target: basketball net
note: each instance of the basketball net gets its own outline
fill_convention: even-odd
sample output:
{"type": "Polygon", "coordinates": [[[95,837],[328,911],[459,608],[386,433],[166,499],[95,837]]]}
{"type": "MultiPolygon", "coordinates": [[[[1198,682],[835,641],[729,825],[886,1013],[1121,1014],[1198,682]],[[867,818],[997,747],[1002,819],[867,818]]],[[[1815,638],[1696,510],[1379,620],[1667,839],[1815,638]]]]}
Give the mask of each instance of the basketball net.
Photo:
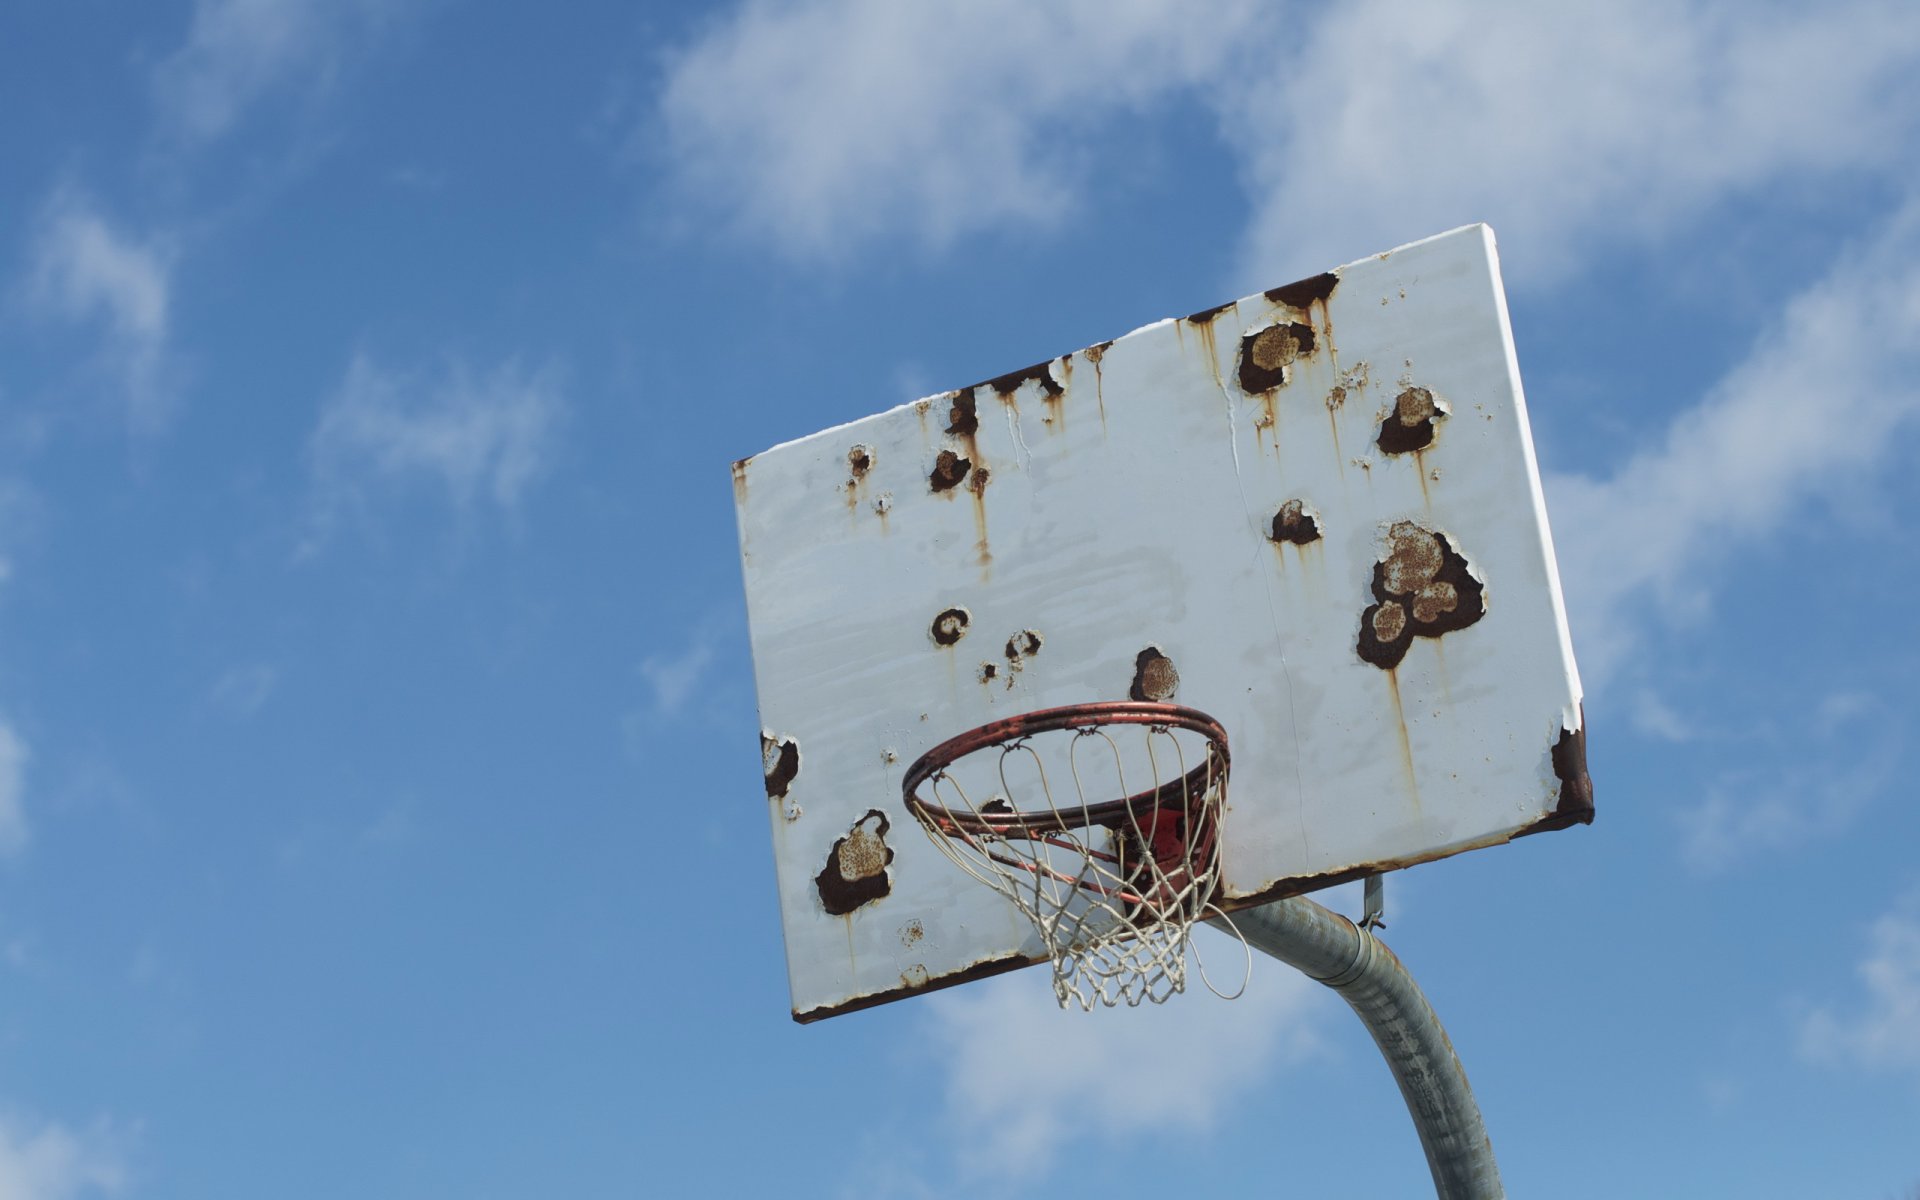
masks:
{"type": "MultiPolygon", "coordinates": [[[[1052,959],[1054,992],[1062,1007],[1158,1003],[1186,989],[1192,926],[1209,916],[1225,916],[1216,904],[1228,766],[1224,729],[1201,713],[1171,705],[1113,703],[1031,714],[954,739],[924,756],[907,774],[908,807],[944,854],[969,874],[1009,899],[1036,928],[1052,959]]],[[[1208,980],[1196,949],[1193,963],[1209,989],[1226,996],[1208,980]]]]}

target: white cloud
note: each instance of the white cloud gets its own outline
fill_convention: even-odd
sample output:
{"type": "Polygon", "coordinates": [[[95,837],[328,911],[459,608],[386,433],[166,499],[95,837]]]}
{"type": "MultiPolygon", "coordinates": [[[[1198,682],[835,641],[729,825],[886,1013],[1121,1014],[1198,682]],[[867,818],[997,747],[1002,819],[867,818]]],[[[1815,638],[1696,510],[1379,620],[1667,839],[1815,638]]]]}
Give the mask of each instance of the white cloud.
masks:
{"type": "Polygon", "coordinates": [[[1808,1014],[1801,1028],[1801,1050],[1808,1058],[1825,1063],[1849,1063],[1875,1070],[1905,1070],[1920,1076],[1920,896],[1910,896],[1906,902],[1878,919],[1871,930],[1871,950],[1857,969],[1866,994],[1863,1006],[1848,1015],[1823,1007],[1808,1014]]]}
{"type": "Polygon", "coordinates": [[[716,630],[704,628],[695,634],[679,653],[669,656],[652,656],[642,661],[640,670],[653,692],[654,711],[658,714],[669,715],[679,713],[707,674],[715,655],[716,630]]]}
{"type": "Polygon", "coordinates": [[[461,510],[486,500],[503,510],[512,510],[546,468],[565,408],[552,372],[529,372],[512,360],[481,374],[456,361],[435,377],[390,372],[357,355],[339,391],[325,404],[309,447],[323,526],[342,508],[366,502],[372,490],[424,481],[443,489],[448,500],[461,510]]]}
{"type": "Polygon", "coordinates": [[[1509,249],[1509,278],[1587,265],[1608,245],[1664,233],[1731,197],[1761,186],[1797,183],[1851,169],[1903,172],[1911,159],[1920,77],[1920,8],[1893,0],[1853,0],[1821,5],[1595,0],[1550,4],[1365,0],[1326,7],[1297,40],[1276,45],[1279,66],[1228,99],[1227,136],[1243,157],[1255,206],[1245,254],[1257,285],[1398,244],[1413,236],[1474,221],[1492,223],[1509,249]]]}
{"type": "MultiPolygon", "coordinates": [[[[948,1128],[968,1168],[1019,1176],[1045,1167],[1053,1156],[1089,1139],[1124,1145],[1131,1134],[1201,1131],[1242,1092],[1271,1080],[1276,1065],[1294,1064],[1322,1049],[1321,1018],[1340,1005],[1320,985],[1263,959],[1240,999],[1218,1000],[1197,983],[1164,1005],[1086,1013],[1058,1009],[1041,967],[936,995],[928,1000],[929,1044],[946,1055],[948,1128]]],[[[1199,931],[1221,986],[1232,987],[1241,968],[1239,946],[1209,931],[1199,931]]]]}
{"type": "Polygon", "coordinates": [[[1879,796],[1893,774],[1894,754],[1885,746],[1864,761],[1817,761],[1805,766],[1742,769],[1717,780],[1699,803],[1676,813],[1682,832],[1681,851],[1688,864],[1706,873],[1718,872],[1761,853],[1800,850],[1809,842],[1842,835],[1879,796]]]}
{"type": "Polygon", "coordinates": [[[1263,11],[1251,0],[1211,4],[1201,13],[1173,0],[1055,0],[987,0],[961,5],[900,4],[889,0],[828,0],[806,5],[747,4],[680,53],[670,64],[659,112],[666,151],[694,210],[721,213],[737,232],[797,257],[835,257],[855,244],[901,233],[936,248],[978,229],[1052,222],[1071,210],[1090,167],[1075,148],[1090,125],[1216,76],[1263,11]]]}
{"type": "Polygon", "coordinates": [[[235,666],[222,673],[211,689],[210,699],[215,707],[233,716],[246,717],[253,715],[263,707],[277,684],[277,670],[267,663],[248,663],[235,666]]]}
{"type": "Polygon", "coordinates": [[[1515,247],[1508,271],[1524,278],[1587,262],[1599,246],[1666,233],[1730,197],[1767,184],[1806,184],[1853,170],[1890,175],[1909,163],[1920,90],[1920,9],[1892,0],[1858,0],[1819,6],[1597,0],[1551,5],[1440,0],[1365,0],[1313,12],[1240,2],[1197,9],[1161,0],[997,0],[967,5],[901,5],[882,0],[823,0],[799,5],[745,4],[671,60],[657,115],[668,162],[696,213],[722,212],[737,232],[798,257],[828,258],[899,233],[937,248],[966,233],[1055,221],[1125,163],[1090,163],[1087,135],[1112,118],[1192,96],[1217,112],[1216,134],[1235,157],[1252,208],[1242,254],[1246,286],[1263,286],[1447,227],[1486,219],[1515,247]]]}
{"type": "Polygon", "coordinates": [[[30,754],[27,745],[4,721],[0,721],[0,857],[17,854],[27,845],[28,827],[23,796],[25,769],[30,754]]]}
{"type": "Polygon", "coordinates": [[[368,0],[195,0],[191,25],[182,47],[156,67],[153,84],[167,126],[195,141],[217,138],[241,120],[245,109],[279,87],[323,88],[331,82],[354,38],[385,23],[396,5],[368,0]]]}
{"type": "Polygon", "coordinates": [[[76,323],[98,322],[105,330],[105,362],[125,386],[129,417],[137,428],[150,428],[165,417],[168,404],[162,374],[168,333],[173,251],[166,238],[140,239],[108,220],[88,198],[71,188],[57,188],[45,206],[31,248],[31,265],[26,282],[26,298],[42,315],[76,323]]]}
{"type": "Polygon", "coordinates": [[[1606,478],[1561,474],[1546,481],[1570,619],[1577,636],[1584,678],[1596,686],[1626,659],[1648,607],[1670,619],[1712,620],[1719,603],[1708,585],[1741,545],[1775,535],[1785,521],[1858,482],[1891,458],[1897,432],[1920,422],[1920,256],[1920,203],[1896,216],[1877,238],[1842,259],[1825,279],[1786,302],[1746,356],[1693,407],[1680,413],[1656,442],[1635,454],[1606,478]]]}
{"type": "Polygon", "coordinates": [[[78,1134],[61,1125],[49,1122],[32,1129],[17,1120],[0,1117],[0,1198],[7,1200],[76,1200],[81,1197],[119,1193],[125,1182],[125,1173],[103,1133],[78,1134]]]}

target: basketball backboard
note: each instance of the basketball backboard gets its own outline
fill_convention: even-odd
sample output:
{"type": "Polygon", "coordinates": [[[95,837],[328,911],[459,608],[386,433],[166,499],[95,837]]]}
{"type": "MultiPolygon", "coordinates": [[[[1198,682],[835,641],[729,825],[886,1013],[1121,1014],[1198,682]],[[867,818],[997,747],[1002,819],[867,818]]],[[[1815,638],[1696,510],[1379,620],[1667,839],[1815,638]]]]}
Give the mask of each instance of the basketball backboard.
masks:
{"type": "Polygon", "coordinates": [[[1220,836],[1219,904],[1228,910],[1592,819],[1577,680],[1491,232],[1476,225],[789,443],[735,464],[734,481],[794,1016],[813,1020],[1044,960],[1047,949],[1012,904],[955,868],[902,807],[902,772],[929,747],[1002,716],[1098,700],[1171,700],[1206,712],[1228,731],[1234,769],[1220,836]]]}

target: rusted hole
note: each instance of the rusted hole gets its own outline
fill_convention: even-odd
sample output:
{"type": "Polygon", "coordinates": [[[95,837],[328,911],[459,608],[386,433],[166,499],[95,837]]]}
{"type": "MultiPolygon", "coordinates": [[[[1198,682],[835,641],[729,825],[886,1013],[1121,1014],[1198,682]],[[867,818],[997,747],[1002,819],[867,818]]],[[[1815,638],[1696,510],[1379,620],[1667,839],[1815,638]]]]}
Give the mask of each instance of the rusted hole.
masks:
{"type": "Polygon", "coordinates": [[[1322,534],[1316,514],[1299,499],[1290,499],[1282,504],[1273,519],[1270,536],[1274,542],[1305,545],[1321,539],[1322,534]]]}
{"type": "Polygon", "coordinates": [[[970,387],[955,392],[950,406],[947,432],[962,436],[969,436],[977,432],[979,426],[974,388],[970,387]]]}
{"type": "Polygon", "coordinates": [[[1288,382],[1287,367],[1299,358],[1312,353],[1315,343],[1313,331],[1309,326],[1298,323],[1281,323],[1249,333],[1243,337],[1240,350],[1239,380],[1242,390],[1253,395],[1268,392],[1288,382]]]}
{"type": "Polygon", "coordinates": [[[930,636],[935,643],[942,646],[951,646],[958,642],[966,633],[970,620],[970,614],[964,607],[955,607],[945,610],[936,616],[930,628],[930,636]]]}
{"type": "Polygon", "coordinates": [[[851,826],[847,834],[833,843],[824,868],[814,880],[825,910],[831,915],[845,915],[868,903],[888,896],[891,885],[887,870],[895,853],[884,841],[891,824],[883,812],[876,809],[869,811],[851,826]]]}
{"type": "Polygon", "coordinates": [[[934,467],[930,475],[931,490],[935,492],[948,491],[960,484],[972,469],[972,461],[949,450],[942,450],[938,453],[934,467]]]}
{"type": "Polygon", "coordinates": [[[1424,449],[1434,443],[1438,421],[1447,415],[1446,406],[1425,387],[1408,386],[1397,396],[1393,410],[1383,418],[1377,440],[1382,451],[1392,454],[1408,453],[1424,449]]]}
{"type": "Polygon", "coordinates": [[[1339,282],[1339,277],[1336,273],[1328,272],[1266,291],[1264,295],[1270,301],[1303,310],[1330,297],[1339,282]]]}
{"type": "Polygon", "coordinates": [[[766,792],[770,799],[783,799],[800,768],[800,755],[797,743],[794,739],[762,731],[762,742],[766,792]]]}
{"type": "Polygon", "coordinates": [[[1005,649],[1005,657],[1011,662],[1017,664],[1023,660],[1037,654],[1041,647],[1043,639],[1036,630],[1021,630],[1007,641],[1005,649]]]}
{"type": "Polygon", "coordinates": [[[848,456],[849,469],[855,481],[865,476],[872,467],[874,460],[874,452],[870,446],[863,444],[857,444],[850,449],[848,456]]]}
{"type": "Polygon", "coordinates": [[[1136,659],[1136,670],[1129,694],[1135,700],[1162,702],[1170,700],[1176,692],[1179,684],[1179,676],[1172,661],[1156,646],[1148,646],[1139,653],[1136,659]]]}
{"type": "Polygon", "coordinates": [[[1055,397],[1062,395],[1064,388],[1052,374],[1050,359],[989,380],[983,385],[990,387],[1003,399],[1010,397],[1024,383],[1030,381],[1037,382],[1047,395],[1055,397]]]}
{"type": "Polygon", "coordinates": [[[992,662],[983,662],[980,666],[978,672],[979,681],[983,683],[989,683],[998,677],[998,666],[992,662]]]}
{"type": "Polygon", "coordinates": [[[1468,563],[1446,534],[1427,529],[1409,520],[1390,526],[1386,553],[1375,565],[1371,587],[1376,603],[1363,610],[1357,652],[1363,660],[1390,671],[1403,659],[1415,636],[1436,637],[1475,624],[1485,613],[1484,587],[1472,574],[1468,563]]]}

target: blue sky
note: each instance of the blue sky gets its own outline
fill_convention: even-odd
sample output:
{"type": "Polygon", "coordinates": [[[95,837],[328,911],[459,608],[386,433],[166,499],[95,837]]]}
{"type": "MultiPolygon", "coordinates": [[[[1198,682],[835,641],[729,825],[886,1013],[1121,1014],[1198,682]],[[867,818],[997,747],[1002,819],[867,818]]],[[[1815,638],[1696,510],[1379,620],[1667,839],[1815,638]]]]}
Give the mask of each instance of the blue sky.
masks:
{"type": "Polygon", "coordinates": [[[1474,220],[1496,228],[1587,697],[1596,824],[1406,871],[1389,881],[1389,935],[1450,1025],[1515,1195],[1903,1196],[1920,1184],[1920,819],[1913,806],[1916,652],[1905,605],[1920,578],[1919,483],[1906,462],[1920,414],[1920,11],[1904,3],[1603,5],[1047,3],[523,7],[442,0],[218,0],[140,5],[24,0],[0,21],[0,1197],[789,1195],[1420,1194],[1427,1172],[1385,1068],[1337,998],[1264,962],[1240,1002],[1198,994],[1146,1013],[1058,1014],[1038,971],[802,1028],[789,1021],[727,464],[773,444],[1474,220]]]}

